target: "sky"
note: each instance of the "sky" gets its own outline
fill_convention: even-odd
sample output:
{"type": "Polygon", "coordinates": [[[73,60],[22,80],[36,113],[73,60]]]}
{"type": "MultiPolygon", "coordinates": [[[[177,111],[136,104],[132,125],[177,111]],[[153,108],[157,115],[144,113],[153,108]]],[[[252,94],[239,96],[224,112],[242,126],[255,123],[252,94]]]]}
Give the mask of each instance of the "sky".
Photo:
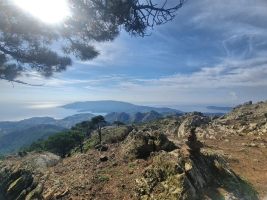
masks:
{"type": "Polygon", "coordinates": [[[0,94],[1,92],[0,104],[9,102],[20,103],[26,102],[50,104],[57,105],[76,101],[99,100],[117,100],[149,105],[234,105],[251,100],[256,101],[267,100],[267,0],[261,0],[200,0],[187,0],[185,4],[177,13],[175,20],[151,30],[151,35],[143,38],[131,36],[123,31],[114,41],[96,44],[96,48],[100,51],[100,56],[90,61],[83,62],[75,60],[72,66],[66,71],[55,75],[48,80],[35,73],[28,77],[23,77],[22,80],[32,83],[42,84],[43,86],[35,87],[1,81],[0,94]]]}

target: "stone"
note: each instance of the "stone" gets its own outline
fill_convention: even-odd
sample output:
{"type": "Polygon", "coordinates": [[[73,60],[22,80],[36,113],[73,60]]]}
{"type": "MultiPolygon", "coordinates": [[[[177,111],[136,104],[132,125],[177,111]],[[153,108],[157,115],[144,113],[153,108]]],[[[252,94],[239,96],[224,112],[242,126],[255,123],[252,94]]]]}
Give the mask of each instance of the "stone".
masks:
{"type": "Polygon", "coordinates": [[[25,200],[30,200],[41,199],[41,195],[43,190],[43,184],[39,183],[35,189],[34,189],[26,196],[25,200]]]}
{"type": "Polygon", "coordinates": [[[99,144],[95,146],[95,150],[96,149],[100,151],[107,151],[108,150],[108,146],[107,145],[99,144]]]}

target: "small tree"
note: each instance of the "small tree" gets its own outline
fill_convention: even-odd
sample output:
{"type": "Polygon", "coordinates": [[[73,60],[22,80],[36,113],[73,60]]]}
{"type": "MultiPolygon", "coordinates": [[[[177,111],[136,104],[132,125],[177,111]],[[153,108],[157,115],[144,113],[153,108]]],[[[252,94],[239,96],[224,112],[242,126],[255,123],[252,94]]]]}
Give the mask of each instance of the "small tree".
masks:
{"type": "Polygon", "coordinates": [[[94,129],[94,127],[91,121],[84,121],[80,123],[75,125],[75,126],[70,129],[73,131],[78,131],[84,133],[85,138],[86,137],[88,137],[92,134],[91,133],[94,129]]]}
{"type": "Polygon", "coordinates": [[[101,145],[102,141],[102,136],[101,129],[106,123],[106,122],[103,116],[99,115],[100,116],[93,117],[91,120],[93,126],[97,129],[99,137],[99,142],[101,145]]]}
{"type": "Polygon", "coordinates": [[[22,150],[31,151],[43,151],[45,147],[44,146],[44,141],[40,139],[40,140],[34,142],[29,146],[22,150]]]}
{"type": "Polygon", "coordinates": [[[45,142],[45,149],[52,152],[57,154],[61,156],[63,158],[65,158],[75,146],[75,141],[73,137],[70,137],[70,134],[67,132],[62,132],[48,138],[45,142]]]}

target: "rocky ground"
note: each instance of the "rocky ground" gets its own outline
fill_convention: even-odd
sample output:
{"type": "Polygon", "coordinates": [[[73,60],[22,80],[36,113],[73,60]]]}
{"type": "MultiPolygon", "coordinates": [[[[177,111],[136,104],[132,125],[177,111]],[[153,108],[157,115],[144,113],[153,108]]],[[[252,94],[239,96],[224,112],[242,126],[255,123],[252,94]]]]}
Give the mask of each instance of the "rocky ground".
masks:
{"type": "Polygon", "coordinates": [[[75,153],[70,157],[61,159],[49,153],[37,153],[25,155],[21,157],[11,157],[0,163],[0,199],[64,199],[83,200],[92,199],[101,200],[110,199],[140,199],[144,200],[171,199],[263,199],[267,194],[267,101],[256,104],[248,103],[236,108],[230,113],[220,118],[208,118],[199,113],[192,113],[179,117],[171,117],[141,125],[128,127],[112,127],[104,129],[104,140],[106,144],[102,151],[92,148],[92,140],[85,141],[85,153],[75,153]],[[193,127],[197,127],[195,131],[202,145],[188,144],[188,135],[193,127]]]}

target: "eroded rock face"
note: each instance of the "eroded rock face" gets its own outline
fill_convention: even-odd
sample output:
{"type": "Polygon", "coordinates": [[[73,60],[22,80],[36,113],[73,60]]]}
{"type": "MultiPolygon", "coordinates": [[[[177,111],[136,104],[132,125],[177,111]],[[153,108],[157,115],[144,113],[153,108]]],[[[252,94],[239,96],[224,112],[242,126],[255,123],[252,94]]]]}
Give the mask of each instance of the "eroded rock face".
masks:
{"type": "Polygon", "coordinates": [[[174,150],[176,147],[173,142],[169,141],[167,137],[163,133],[155,131],[150,132],[148,131],[132,131],[126,139],[126,140],[123,146],[123,150],[125,155],[125,157],[132,158],[147,158],[150,154],[152,152],[156,152],[161,150],[168,151],[174,150]]]}
{"type": "Polygon", "coordinates": [[[191,155],[185,148],[171,152],[161,152],[153,158],[153,162],[144,172],[142,178],[136,180],[137,186],[136,192],[139,199],[145,200],[186,200],[209,199],[229,199],[257,200],[258,199],[256,191],[246,182],[229,169],[222,157],[212,153],[204,152],[196,156],[191,155]]]}
{"type": "Polygon", "coordinates": [[[1,179],[0,188],[0,199],[3,200],[22,200],[41,199],[42,187],[42,185],[37,182],[34,178],[32,173],[30,171],[21,169],[13,171],[10,170],[12,169],[3,168],[0,172],[0,181],[1,179]]]}
{"type": "Polygon", "coordinates": [[[47,172],[47,168],[56,165],[60,161],[60,157],[48,152],[38,153],[29,154],[24,157],[11,157],[7,160],[0,163],[0,200],[24,200],[42,199],[43,182],[45,181],[45,176],[47,172]]]}
{"type": "Polygon", "coordinates": [[[178,129],[178,133],[177,134],[178,138],[183,138],[187,137],[188,134],[193,127],[200,127],[209,123],[210,119],[210,118],[205,116],[200,113],[196,112],[192,113],[191,113],[185,116],[185,118],[181,124],[178,129]]]}

